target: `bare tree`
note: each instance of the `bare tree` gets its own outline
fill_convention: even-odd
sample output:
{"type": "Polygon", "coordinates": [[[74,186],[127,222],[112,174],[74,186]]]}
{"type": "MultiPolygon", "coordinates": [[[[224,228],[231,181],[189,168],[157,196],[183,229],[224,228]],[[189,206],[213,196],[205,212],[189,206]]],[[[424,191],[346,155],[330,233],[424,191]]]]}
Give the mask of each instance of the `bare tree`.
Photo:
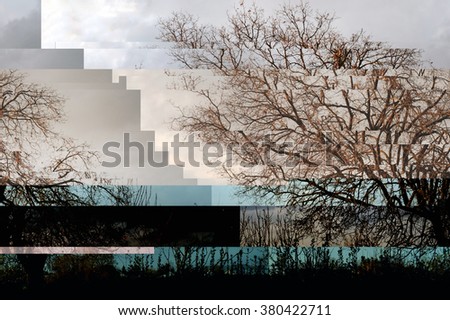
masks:
{"type": "MultiPolygon", "coordinates": [[[[64,208],[75,206],[114,205],[134,205],[145,204],[151,195],[143,188],[133,189],[126,186],[109,186],[106,180],[97,180],[98,185],[84,185],[92,165],[97,161],[97,155],[89,150],[87,145],[80,144],[56,131],[53,124],[63,121],[64,98],[49,88],[27,82],[25,75],[13,70],[0,72],[0,128],[1,132],[0,149],[0,225],[0,241],[2,245],[13,246],[63,246],[89,243],[94,246],[100,241],[105,245],[120,245],[125,230],[120,224],[108,224],[109,220],[105,219],[100,224],[97,216],[89,220],[80,221],[65,212],[64,208]]],[[[31,287],[42,285],[44,265],[48,255],[25,255],[19,255],[19,259],[28,275],[31,287]]]]}
{"type": "Polygon", "coordinates": [[[450,115],[448,88],[450,75],[446,71],[421,69],[420,52],[414,49],[393,48],[384,43],[374,41],[362,31],[347,38],[333,28],[334,17],[330,14],[313,12],[307,4],[284,5],[270,17],[255,5],[238,7],[228,20],[228,25],[221,27],[200,25],[197,19],[187,13],[175,13],[169,18],[160,20],[160,39],[173,43],[172,57],[191,71],[175,74],[174,88],[198,94],[198,104],[184,108],[180,107],[181,115],[174,123],[176,129],[199,133],[204,142],[231,146],[233,158],[221,167],[222,173],[266,199],[271,196],[283,199],[296,215],[297,226],[305,236],[315,236],[316,243],[331,245],[348,239],[356,245],[450,245],[449,176],[450,160],[448,144],[450,139],[448,127],[450,115]]]}
{"type": "Polygon", "coordinates": [[[276,207],[273,208],[269,207],[264,208],[254,207],[242,207],[240,221],[240,234],[241,246],[272,247],[294,247],[308,244],[304,238],[300,228],[296,227],[296,217],[289,214],[289,211],[284,208],[276,207]]]}

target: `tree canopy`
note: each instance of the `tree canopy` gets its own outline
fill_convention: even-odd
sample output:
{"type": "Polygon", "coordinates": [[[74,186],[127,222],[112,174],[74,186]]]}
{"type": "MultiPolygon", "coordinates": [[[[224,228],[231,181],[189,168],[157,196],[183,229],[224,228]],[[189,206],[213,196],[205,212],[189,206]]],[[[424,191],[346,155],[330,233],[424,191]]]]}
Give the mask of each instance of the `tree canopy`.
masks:
{"type": "Polygon", "coordinates": [[[170,17],[159,21],[160,39],[173,44],[171,56],[188,70],[175,74],[174,88],[195,93],[198,99],[194,106],[180,106],[180,116],[174,122],[175,129],[198,133],[204,142],[232,146],[233,162],[224,164],[219,170],[234,182],[243,185],[260,196],[282,197],[295,215],[298,228],[307,236],[315,235],[317,243],[332,245],[350,237],[355,245],[388,245],[401,246],[450,245],[449,177],[450,159],[448,144],[450,140],[449,123],[450,115],[448,87],[450,78],[446,70],[424,69],[419,50],[394,48],[385,43],[372,40],[363,30],[346,38],[333,27],[333,15],[313,11],[307,3],[285,5],[268,17],[259,6],[241,6],[229,15],[227,25],[220,27],[200,24],[198,19],[188,13],[176,12],[170,17]]]}

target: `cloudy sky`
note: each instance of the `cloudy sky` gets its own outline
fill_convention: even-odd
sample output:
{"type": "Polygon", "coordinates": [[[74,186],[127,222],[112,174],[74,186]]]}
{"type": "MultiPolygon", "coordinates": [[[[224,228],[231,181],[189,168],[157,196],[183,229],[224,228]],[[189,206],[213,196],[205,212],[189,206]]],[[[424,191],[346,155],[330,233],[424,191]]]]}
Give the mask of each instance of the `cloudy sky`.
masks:
{"type": "MultiPolygon", "coordinates": [[[[140,99],[132,103],[133,111],[126,116],[105,111],[107,105],[91,108],[91,120],[83,122],[84,127],[94,123],[98,126],[98,130],[106,134],[118,128],[117,123],[132,117],[136,123],[122,127],[155,131],[155,145],[159,151],[163,141],[172,141],[174,133],[170,131],[170,119],[177,114],[170,101],[187,101],[192,98],[185,94],[168,90],[164,68],[174,68],[163,44],[158,42],[156,24],[158,18],[170,16],[171,12],[181,10],[189,12],[199,17],[200,22],[220,25],[226,22],[227,14],[240,5],[241,0],[208,1],[204,0],[82,0],[73,1],[55,0],[7,0],[0,3],[2,18],[0,22],[0,68],[37,69],[31,72],[31,78],[58,87],[68,99],[69,124],[66,131],[84,138],[97,138],[96,144],[101,144],[100,136],[79,128],[80,120],[73,112],[81,104],[87,106],[86,91],[96,98],[89,102],[100,104],[111,104],[108,91],[94,92],[85,88],[84,81],[93,75],[83,75],[83,82],[68,79],[74,75],[65,69],[112,69],[112,78],[103,85],[110,87],[122,76],[126,76],[126,89],[139,91],[140,99]],[[39,69],[60,69],[59,75],[63,80],[55,80],[39,69]]],[[[315,10],[332,12],[337,18],[335,27],[346,35],[364,29],[376,40],[389,42],[393,47],[406,47],[423,49],[423,59],[432,61],[435,67],[450,68],[450,2],[439,0],[420,1],[416,0],[311,0],[310,5],[315,10]]],[[[191,179],[198,179],[200,184],[212,184],[221,183],[212,169],[185,167],[181,176],[176,169],[174,179],[181,179],[179,184],[192,183],[191,179]]],[[[259,0],[258,5],[264,8],[268,14],[280,6],[283,1],[259,0]]],[[[159,178],[154,180],[161,184],[174,182],[159,178]]],[[[119,97],[127,97],[130,93],[122,90],[119,97]]],[[[124,107],[116,106],[115,111],[124,107]]],[[[250,0],[244,0],[246,4],[250,4],[250,0]]],[[[115,102],[119,104],[121,100],[117,98],[115,102]]]]}
{"type": "MultiPolygon", "coordinates": [[[[170,119],[177,114],[170,101],[185,101],[193,97],[167,90],[168,80],[162,70],[177,67],[170,59],[164,44],[157,40],[158,31],[156,25],[159,18],[168,16],[175,11],[185,11],[197,16],[202,23],[220,25],[225,24],[229,13],[241,5],[241,0],[208,1],[202,0],[161,0],[81,0],[74,2],[55,0],[42,0],[42,47],[47,48],[84,48],[84,67],[91,69],[113,69],[116,80],[121,75],[127,75],[127,88],[141,90],[141,129],[156,131],[156,145],[161,145],[162,141],[172,141],[173,133],[169,132],[170,119]]],[[[312,9],[334,13],[336,17],[336,28],[347,36],[364,28],[376,40],[389,42],[394,47],[422,48],[424,59],[432,61],[435,67],[450,68],[450,4],[440,0],[421,2],[414,0],[377,1],[359,0],[315,0],[310,2],[312,9]]],[[[188,166],[184,171],[186,176],[206,179],[216,177],[214,171],[203,167],[197,170],[188,166]]],[[[264,8],[267,14],[279,8],[284,1],[258,0],[258,5],[264,8]]],[[[248,6],[252,3],[248,0],[244,0],[248,6]]]]}
{"type": "MultiPolygon", "coordinates": [[[[144,68],[163,67],[167,61],[163,52],[139,52],[136,48],[154,45],[158,32],[155,25],[159,17],[168,16],[171,12],[181,10],[189,12],[199,17],[200,21],[205,23],[222,24],[226,21],[227,13],[233,11],[234,7],[239,6],[240,0],[207,1],[203,0],[113,0],[82,0],[76,1],[42,0],[43,19],[42,24],[42,45],[47,48],[62,47],[84,47],[90,48],[86,55],[87,67],[133,68],[137,64],[143,63],[144,68]],[[108,53],[109,59],[99,59],[108,53]],[[129,48],[126,50],[117,50],[117,47],[129,48]],[[105,51],[104,47],[116,49],[105,51]],[[129,47],[135,47],[134,51],[129,47]]],[[[435,67],[448,68],[450,51],[450,2],[440,0],[380,0],[376,1],[366,0],[315,0],[309,2],[313,9],[334,13],[337,18],[336,27],[346,35],[365,29],[375,40],[386,41],[397,47],[407,47],[424,49],[424,58],[433,61],[435,67]]],[[[283,4],[281,0],[258,0],[257,3],[269,13],[283,4]]],[[[243,0],[249,4],[249,0],[243,0]]]]}
{"type": "Polygon", "coordinates": [[[2,18],[0,21],[0,48],[41,48],[40,25],[41,25],[40,4],[40,0],[20,0],[12,1],[2,1],[0,4],[0,11],[2,14],[2,18]]]}

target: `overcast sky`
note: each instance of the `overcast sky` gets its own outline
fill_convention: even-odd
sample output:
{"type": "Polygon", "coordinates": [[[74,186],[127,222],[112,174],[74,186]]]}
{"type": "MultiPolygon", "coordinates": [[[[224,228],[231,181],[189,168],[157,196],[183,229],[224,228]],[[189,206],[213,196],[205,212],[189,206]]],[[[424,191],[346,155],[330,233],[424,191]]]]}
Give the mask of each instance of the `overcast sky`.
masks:
{"type": "MultiPolygon", "coordinates": [[[[168,100],[188,100],[187,96],[167,90],[163,68],[173,67],[167,53],[156,40],[157,33],[156,24],[159,17],[168,17],[172,11],[184,10],[198,16],[201,22],[220,25],[226,22],[227,14],[240,4],[241,0],[208,1],[204,0],[81,0],[74,1],[54,0],[8,0],[0,2],[2,17],[0,24],[0,68],[38,69],[51,68],[80,68],[93,69],[113,69],[114,81],[118,81],[118,76],[127,75],[127,89],[140,90],[140,129],[156,131],[156,145],[159,150],[162,141],[173,141],[173,135],[170,131],[169,120],[176,114],[168,100]],[[84,49],[84,62],[81,56],[82,50],[54,50],[55,48],[84,49]],[[50,50],[35,50],[41,46],[50,50]]],[[[435,67],[450,68],[450,2],[442,0],[419,1],[415,0],[314,0],[309,3],[314,10],[327,11],[336,14],[336,28],[347,36],[363,28],[376,40],[389,42],[393,47],[406,47],[423,49],[423,58],[433,61],[435,67]]],[[[185,178],[211,178],[215,176],[212,169],[184,168],[185,178]]],[[[258,0],[258,4],[269,14],[284,2],[271,0],[258,0]]],[[[80,91],[74,88],[65,91],[70,105],[76,104],[80,91]]],[[[113,128],[103,123],[105,133],[113,128]]]]}
{"type": "Polygon", "coordinates": [[[14,1],[8,0],[0,2],[0,11],[2,15],[2,19],[0,19],[0,48],[41,48],[41,34],[40,29],[41,25],[40,2],[39,0],[16,0],[14,1]]]}
{"type": "MultiPolygon", "coordinates": [[[[158,32],[155,26],[158,18],[168,16],[171,12],[181,10],[187,11],[199,17],[202,23],[225,24],[227,12],[231,12],[235,6],[239,6],[240,0],[207,1],[203,0],[113,0],[80,0],[74,1],[42,0],[43,20],[43,47],[90,47],[91,51],[85,55],[90,64],[86,67],[96,67],[92,60],[97,60],[101,67],[108,65],[112,68],[132,68],[137,63],[136,54],[142,60],[141,53],[119,50],[102,51],[99,56],[93,48],[117,47],[117,43],[124,48],[134,46],[130,42],[153,43],[158,32]],[[105,54],[109,54],[110,59],[101,59],[105,54]],[[97,55],[97,59],[89,58],[90,54],[97,55]],[[92,42],[87,44],[82,42],[92,42]]],[[[336,27],[346,35],[357,32],[362,28],[372,35],[374,40],[386,41],[397,47],[419,48],[424,50],[424,58],[433,61],[435,67],[450,68],[450,2],[441,0],[428,0],[424,1],[414,0],[314,0],[309,2],[313,9],[333,13],[337,16],[336,27]]],[[[268,14],[284,2],[279,0],[258,0],[257,4],[264,8],[268,14]]],[[[156,56],[154,52],[147,60],[146,68],[155,67],[156,56]]],[[[133,44],[138,47],[143,44],[133,44]]],[[[249,4],[249,0],[243,0],[249,4]]]]}
{"type": "MultiPolygon", "coordinates": [[[[163,50],[136,50],[147,45],[153,46],[158,32],[155,25],[159,17],[167,17],[171,12],[179,10],[187,11],[199,17],[200,21],[205,23],[222,24],[226,22],[227,12],[232,12],[235,6],[239,6],[240,0],[205,1],[207,0],[81,0],[74,1],[54,0],[2,0],[0,4],[1,19],[0,24],[0,48],[39,48],[42,40],[42,48],[68,47],[87,48],[85,55],[87,68],[134,68],[136,64],[148,68],[165,67],[168,61],[167,56],[163,50]],[[118,50],[117,47],[128,48],[133,47],[136,49],[118,50]],[[115,46],[115,50],[104,50],[115,46]]],[[[376,0],[314,0],[309,2],[313,9],[334,13],[337,17],[336,27],[346,35],[356,32],[362,28],[372,35],[374,40],[386,41],[397,47],[407,47],[423,49],[423,58],[433,61],[435,67],[450,68],[450,2],[443,0],[376,0]]],[[[258,0],[257,3],[269,14],[284,2],[280,0],[258,0]]]]}
{"type": "MultiPolygon", "coordinates": [[[[156,25],[158,18],[167,17],[174,11],[186,11],[198,17],[201,23],[221,25],[226,23],[227,12],[231,12],[240,5],[241,0],[208,1],[204,0],[113,0],[81,0],[68,2],[59,0],[42,0],[42,45],[46,48],[84,48],[84,68],[97,69],[116,69],[114,73],[116,78],[120,75],[126,75],[128,88],[141,90],[141,129],[156,131],[156,145],[160,146],[162,141],[171,141],[173,134],[169,132],[169,122],[176,112],[168,100],[185,99],[190,98],[166,89],[167,77],[164,76],[163,68],[175,68],[162,44],[157,42],[158,31],[156,25]]],[[[312,9],[334,13],[336,17],[336,28],[347,36],[364,28],[375,40],[388,42],[395,47],[422,48],[424,59],[433,61],[435,67],[450,67],[449,55],[450,49],[450,2],[438,0],[424,1],[412,0],[381,0],[377,1],[361,0],[315,0],[310,2],[312,9]]],[[[198,169],[186,167],[185,174],[190,177],[214,177],[212,170],[203,168],[198,169]]],[[[281,6],[284,1],[260,0],[256,2],[269,14],[281,6]]],[[[248,6],[252,3],[248,0],[244,0],[248,6]]]]}

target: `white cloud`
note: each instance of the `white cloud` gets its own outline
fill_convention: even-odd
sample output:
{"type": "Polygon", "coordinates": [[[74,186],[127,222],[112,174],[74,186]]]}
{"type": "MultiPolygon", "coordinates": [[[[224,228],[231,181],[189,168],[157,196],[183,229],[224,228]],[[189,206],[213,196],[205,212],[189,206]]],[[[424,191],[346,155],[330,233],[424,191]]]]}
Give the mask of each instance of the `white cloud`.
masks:
{"type": "Polygon", "coordinates": [[[148,24],[152,22],[151,18],[152,14],[144,9],[147,5],[145,1],[113,0],[115,1],[99,0],[94,1],[90,0],[69,1],[71,2],[56,0],[42,0],[43,24],[42,23],[43,43],[43,47],[54,47],[55,43],[71,41],[75,42],[90,41],[124,42],[129,41],[127,37],[132,30],[144,22],[148,24]]]}
{"type": "Polygon", "coordinates": [[[85,68],[90,69],[97,69],[101,68],[106,69],[156,69],[173,68],[174,64],[171,59],[166,50],[160,49],[140,49],[133,48],[129,49],[85,49],[85,68]]]}

